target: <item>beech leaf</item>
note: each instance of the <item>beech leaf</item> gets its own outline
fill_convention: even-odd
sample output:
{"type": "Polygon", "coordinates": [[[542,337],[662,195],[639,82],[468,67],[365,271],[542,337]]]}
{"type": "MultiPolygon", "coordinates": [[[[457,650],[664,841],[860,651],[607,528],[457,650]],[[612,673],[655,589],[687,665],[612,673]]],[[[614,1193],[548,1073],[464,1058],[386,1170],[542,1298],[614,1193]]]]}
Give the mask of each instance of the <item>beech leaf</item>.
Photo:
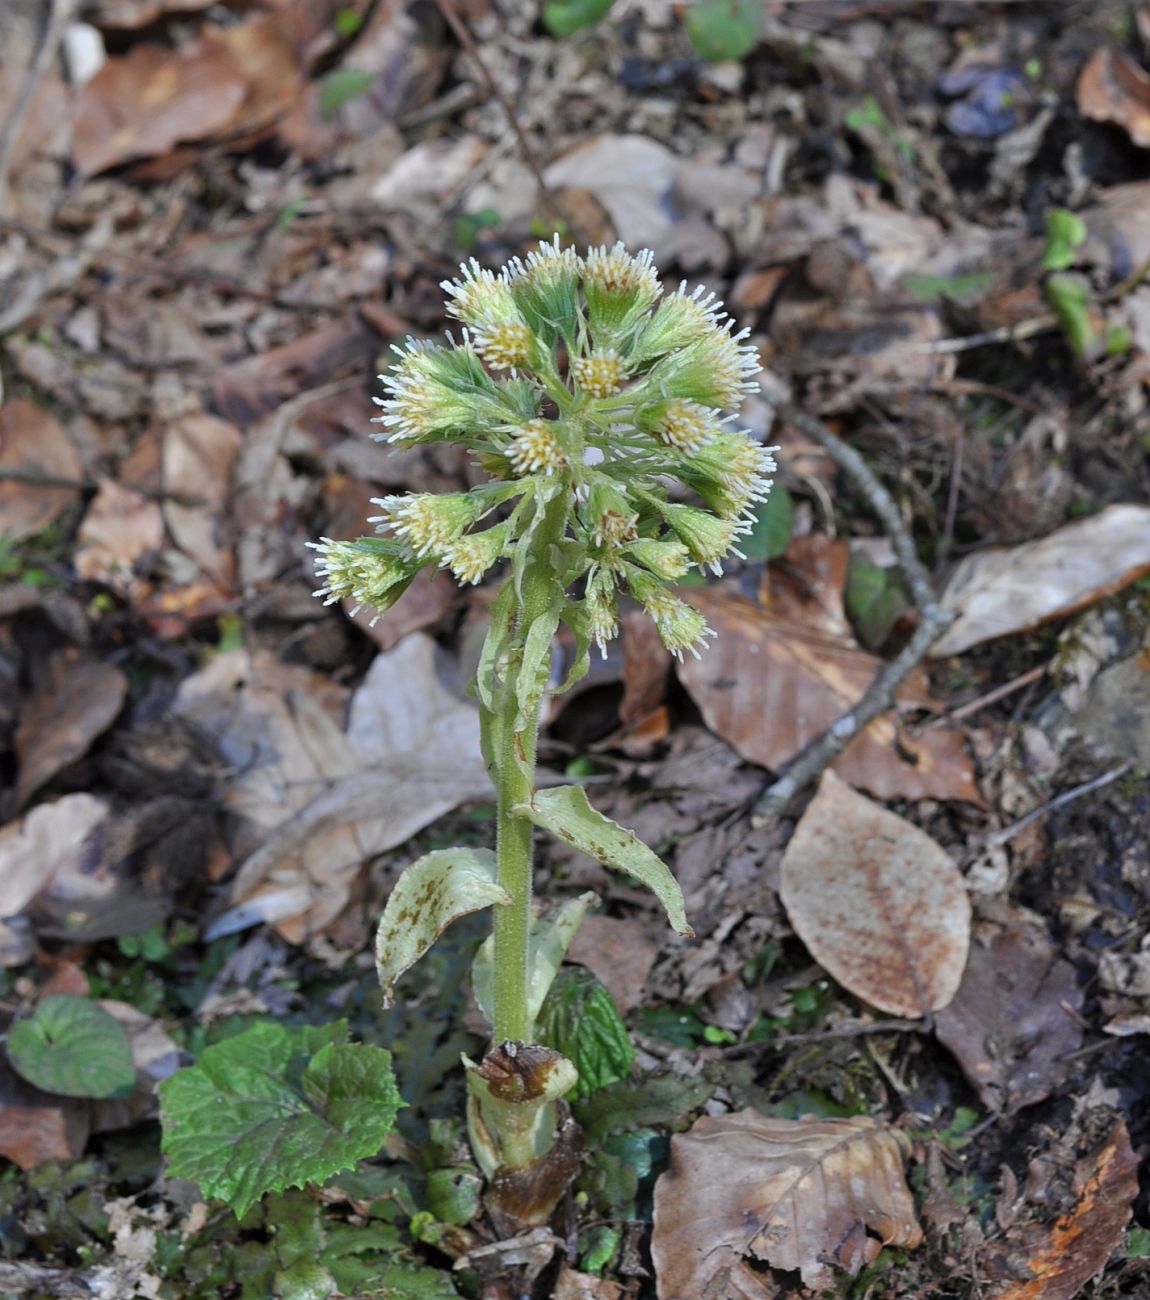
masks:
{"type": "Polygon", "coordinates": [[[681,889],[669,869],[658,856],[634,835],[592,807],[583,788],[575,786],[562,786],[535,792],[530,804],[516,806],[515,811],[610,869],[632,876],[654,892],[665,909],[672,928],[686,937],[693,937],[693,931],[687,922],[681,889]]]}
{"type": "Polygon", "coordinates": [[[652,1251],[660,1300],[682,1300],[709,1295],[766,1299],[778,1292],[744,1262],[748,1254],[780,1270],[798,1270],[806,1286],[819,1289],[835,1285],[832,1263],[854,1275],[876,1257],[883,1244],[915,1247],[923,1239],[903,1173],[903,1160],[909,1145],[904,1136],[868,1117],[790,1120],[767,1118],[749,1108],[738,1113],[699,1119],[688,1133],[672,1137],[670,1170],[659,1178],[655,1191],[652,1251]]]}
{"type": "Polygon", "coordinates": [[[394,984],[401,975],[418,961],[450,923],[462,916],[494,904],[507,905],[512,900],[497,881],[498,870],[495,853],[483,849],[457,848],[429,852],[405,869],[392,890],[378,928],[376,942],[376,964],[386,1006],[392,1005],[394,984]]]}
{"type": "Polygon", "coordinates": [[[163,1123],[163,1147],[171,1174],[196,1181],[204,1193],[226,1201],[240,1218],[265,1193],[321,1181],[377,1152],[403,1103],[396,1088],[387,1050],[346,1043],[346,1021],[322,1027],[289,1027],[263,1020],[240,1034],[205,1049],[196,1065],[179,1071],[159,1085],[163,1123]]]}
{"type": "Polygon", "coordinates": [[[954,996],[961,980],[970,944],[971,907],[962,876],[948,854],[931,838],[909,822],[859,794],[829,771],[795,830],[781,863],[781,897],[795,929],[813,956],[843,986],[873,1006],[897,1015],[917,1017],[945,1006],[954,996]]]}

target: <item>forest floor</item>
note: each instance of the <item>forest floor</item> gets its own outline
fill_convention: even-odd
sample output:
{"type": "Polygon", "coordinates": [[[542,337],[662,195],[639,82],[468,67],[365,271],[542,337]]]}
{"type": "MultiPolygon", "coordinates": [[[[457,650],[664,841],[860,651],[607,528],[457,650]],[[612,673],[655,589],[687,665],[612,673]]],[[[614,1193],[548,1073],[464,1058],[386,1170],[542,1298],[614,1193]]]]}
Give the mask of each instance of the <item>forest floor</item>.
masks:
{"type": "Polygon", "coordinates": [[[883,0],[618,0],[604,16],[585,1],[463,0],[9,0],[0,29],[0,1031],[26,1021],[49,996],[98,999],[130,1039],[137,1084],[128,1098],[97,1095],[0,1050],[0,1297],[453,1296],[692,1300],[812,1296],[1037,1300],[1150,1295],[1150,1189],[1137,1168],[1150,1137],[1150,185],[1150,11],[1134,3],[883,0]],[[779,479],[734,569],[683,588],[718,635],[702,660],[674,661],[639,612],[624,611],[622,638],[546,719],[544,769],[586,779],[592,802],[662,854],[682,885],[695,939],[672,935],[648,895],[572,850],[541,846],[536,887],[549,903],[592,889],[602,898],[569,953],[611,993],[635,1044],[630,1073],[578,1112],[597,1142],[551,1224],[503,1242],[479,1201],[461,1127],[461,1054],[482,1055],[481,1020],[465,989],[481,921],[460,922],[381,1011],[372,929],[398,871],[427,849],[489,841],[494,815],[465,688],[490,616],[491,592],[432,569],[378,624],[315,600],[309,540],[354,537],[385,493],[463,490],[483,475],[455,449],[392,450],[368,437],[391,345],[448,328],[440,285],[468,257],[495,269],[557,233],[565,243],[649,248],[665,282],[707,285],[758,345],[765,373],[741,424],[778,450],[779,479]],[[342,1016],[361,1040],[390,1048],[407,1108],[393,1146],[327,1185],[268,1198],[241,1219],[163,1171],[155,1083],[252,1023],[321,1024],[342,1016]],[[909,541],[950,624],[901,684],[895,704],[780,807],[763,801],[777,779],[908,645],[929,609],[902,559],[909,541]],[[853,1136],[800,1167],[781,1134],[853,1136]],[[764,1226],[785,1211],[801,1240],[789,1258],[764,1226]]]}

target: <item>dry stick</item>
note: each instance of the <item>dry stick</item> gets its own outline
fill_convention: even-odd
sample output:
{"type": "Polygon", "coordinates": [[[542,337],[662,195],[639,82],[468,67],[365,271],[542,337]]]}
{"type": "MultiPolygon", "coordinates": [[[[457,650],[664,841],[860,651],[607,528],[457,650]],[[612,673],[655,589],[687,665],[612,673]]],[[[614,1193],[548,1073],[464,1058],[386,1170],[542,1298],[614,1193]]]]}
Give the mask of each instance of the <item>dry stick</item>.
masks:
{"type": "Polygon", "coordinates": [[[435,0],[436,5],[459,41],[476,64],[485,83],[502,108],[514,133],[525,162],[536,180],[544,206],[556,217],[562,217],[545,180],[533,150],[522,129],[513,106],[498,85],[466,25],[456,12],[452,0],[435,0]]]}
{"type": "Polygon", "coordinates": [[[1064,792],[1033,810],[1015,822],[987,836],[984,844],[985,848],[1001,846],[1039,819],[1075,800],[1114,782],[1131,770],[1132,762],[1126,761],[1102,775],[1064,792]]]}
{"type": "Polygon", "coordinates": [[[931,646],[955,617],[938,603],[929,578],[892,498],[860,455],[823,422],[787,403],[776,409],[780,419],[821,444],[841,471],[847,474],[884,527],[919,611],[920,621],[909,642],[893,660],[883,666],[857,704],[839,718],[793,760],[778,779],[760,796],[755,808],[756,820],[779,815],[798,791],[822,774],[856,734],[893,706],[895,693],[910,672],[920,663],[931,646]]]}
{"type": "Polygon", "coordinates": [[[0,133],[0,216],[6,211],[8,194],[8,174],[17,137],[36,90],[56,54],[65,20],[70,17],[73,6],[72,0],[49,0],[48,9],[43,25],[42,38],[17,99],[0,133]]]}

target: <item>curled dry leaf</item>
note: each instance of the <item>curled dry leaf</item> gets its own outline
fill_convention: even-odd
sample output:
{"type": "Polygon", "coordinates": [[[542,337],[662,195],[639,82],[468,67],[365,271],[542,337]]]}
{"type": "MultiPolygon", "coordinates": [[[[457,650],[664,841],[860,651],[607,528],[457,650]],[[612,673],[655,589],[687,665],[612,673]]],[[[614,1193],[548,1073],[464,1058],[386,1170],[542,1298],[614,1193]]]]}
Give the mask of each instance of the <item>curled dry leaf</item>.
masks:
{"type": "Polygon", "coordinates": [[[66,650],[55,655],[25,702],[15,740],[15,749],[21,764],[15,795],[15,807],[23,807],[34,794],[64,768],[85,755],[95,739],[109,727],[121,709],[127,690],[127,679],[121,671],[109,663],[66,650]]]}
{"type": "Polygon", "coordinates": [[[1076,91],[1078,111],[1087,119],[1117,124],[1126,131],[1135,144],[1150,149],[1150,76],[1127,56],[1118,51],[1104,47],[1095,51],[1081,71],[1076,91]]]}
{"type": "Polygon", "coordinates": [[[23,399],[14,399],[0,407],[0,465],[8,472],[42,478],[44,483],[34,483],[14,477],[0,482],[0,535],[13,542],[32,535],[46,527],[79,498],[77,488],[50,485],[52,479],[77,480],[83,472],[79,456],[65,431],[51,414],[23,399]]]}
{"type": "Polygon", "coordinates": [[[11,917],[20,914],[58,872],[83,854],[85,845],[108,816],[109,804],[87,793],[73,793],[53,802],[40,804],[19,821],[0,829],[0,916],[11,917]]]}
{"type": "Polygon", "coordinates": [[[853,1274],[876,1257],[883,1243],[915,1248],[923,1238],[902,1169],[908,1143],[904,1136],[870,1118],[788,1120],[767,1118],[750,1109],[738,1113],[700,1119],[687,1134],[672,1137],[671,1167],[656,1183],[652,1248],[659,1300],[698,1300],[702,1297],[754,1300],[775,1294],[768,1281],[745,1264],[750,1255],[780,1270],[798,1270],[806,1287],[819,1288],[835,1285],[834,1265],[853,1274]]]}
{"type": "Polygon", "coordinates": [[[231,474],[241,440],[239,432],[231,424],[202,413],[192,413],[174,422],[165,433],[162,455],[163,480],[166,492],[188,498],[197,498],[203,504],[185,504],[173,499],[166,501],[163,508],[165,521],[175,543],[210,578],[223,589],[228,590],[234,577],[234,557],[221,534],[220,505],[226,501],[231,474]]]}
{"type": "MultiPolygon", "coordinates": [[[[701,610],[718,636],[704,657],[679,664],[677,673],[711,729],[733,746],[744,759],[778,771],[861,698],[884,662],[860,648],[851,635],[841,603],[849,547],[821,536],[793,541],[787,552],[788,569],[779,571],[772,565],[761,593],[761,605],[721,587],[689,590],[686,597],[701,610]]],[[[895,713],[879,717],[853,740],[834,765],[843,779],[882,798],[942,798],[981,803],[963,736],[956,730],[937,726],[914,733],[897,725],[898,708],[934,708],[925,674],[916,670],[899,691],[895,713]]]]}
{"type": "Polygon", "coordinates": [[[961,875],[948,854],[931,838],[909,822],[855,792],[831,772],[827,772],[782,856],[780,895],[796,931],[816,959],[841,985],[872,1005],[895,1015],[917,1017],[946,1006],[959,988],[970,942],[971,907],[961,875]]]}
{"type": "Polygon", "coordinates": [[[1011,1112],[1046,1098],[1066,1075],[1068,1058],[1081,1046],[1083,1036],[1079,1014],[1084,1000],[1072,965],[1056,956],[1055,948],[1044,929],[1021,914],[1010,911],[988,944],[974,943],[956,996],[937,1016],[936,1029],[939,1039],[956,1057],[984,1104],[991,1110],[1011,1112]]]}
{"type": "Polygon", "coordinates": [[[1014,1249],[1003,1269],[1010,1279],[991,1292],[995,1300],[1072,1300],[1095,1274],[1099,1273],[1122,1240],[1124,1230],[1131,1217],[1133,1200],[1138,1194],[1138,1164],[1124,1120],[1118,1119],[1103,1143],[1076,1163],[1073,1182],[1078,1203],[1048,1227],[1035,1225],[1025,1234],[1023,1254],[1014,1249]]]}
{"type": "Polygon", "coordinates": [[[1012,548],[976,552],[963,560],[950,578],[941,601],[956,617],[955,621],[931,649],[932,657],[955,655],[981,642],[1023,631],[1081,609],[1130,584],[1150,570],[1150,506],[1121,504],[1111,506],[1094,516],[1068,524],[1047,537],[1012,548]]]}
{"type": "Polygon", "coordinates": [[[75,564],[76,572],[82,579],[101,582],[125,594],[136,594],[135,568],[145,557],[158,550],[163,541],[164,525],[160,506],[140,493],[121,486],[112,480],[104,479],[91,503],[79,530],[75,564]]]}

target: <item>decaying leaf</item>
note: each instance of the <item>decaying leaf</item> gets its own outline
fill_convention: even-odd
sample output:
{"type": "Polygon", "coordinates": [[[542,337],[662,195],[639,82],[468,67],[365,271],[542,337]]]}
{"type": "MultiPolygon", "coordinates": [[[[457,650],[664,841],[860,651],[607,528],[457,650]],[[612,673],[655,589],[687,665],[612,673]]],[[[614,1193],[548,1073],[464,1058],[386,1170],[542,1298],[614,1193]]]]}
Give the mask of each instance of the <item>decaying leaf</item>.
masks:
{"type": "Polygon", "coordinates": [[[933,657],[951,656],[987,640],[1021,632],[1085,607],[1132,583],[1150,569],[1150,506],[1122,504],[1110,506],[1094,516],[1071,523],[1044,538],[1009,549],[979,551],[967,557],[955,570],[942,597],[942,604],[956,615],[956,620],[930,650],[933,657]]]}
{"type": "Polygon", "coordinates": [[[1107,46],[1096,50],[1082,69],[1076,90],[1078,110],[1085,118],[1117,124],[1127,132],[1135,144],[1150,149],[1150,75],[1124,54],[1107,46]]]}
{"type": "MultiPolygon", "coordinates": [[[[787,552],[794,568],[780,573],[772,565],[761,593],[761,604],[721,587],[693,589],[687,594],[718,635],[701,660],[686,659],[677,669],[679,677],[700,709],[708,726],[735,748],[744,759],[777,771],[859,700],[884,662],[857,646],[841,605],[848,553],[846,544],[815,536],[794,541],[787,552]]],[[[899,691],[895,713],[881,716],[855,738],[834,765],[843,779],[882,798],[943,798],[981,803],[962,733],[938,726],[916,733],[897,724],[898,710],[934,708],[925,674],[916,671],[899,691]]]]}
{"type": "Polygon", "coordinates": [[[780,1270],[799,1271],[806,1287],[832,1287],[837,1266],[853,1274],[876,1257],[883,1244],[917,1247],[922,1237],[902,1171],[907,1139],[870,1118],[784,1120],[767,1118],[750,1109],[734,1114],[699,1119],[687,1134],[672,1137],[671,1167],[656,1183],[652,1251],[660,1300],[754,1300],[776,1294],[744,1261],[750,1255],[780,1270]]]}
{"type": "Polygon", "coordinates": [[[296,943],[326,926],[344,908],[353,881],[365,861],[406,839],[464,800],[486,794],[491,783],[480,759],[476,708],[447,690],[437,675],[435,645],[417,633],[376,659],[354,698],[346,734],[335,717],[342,712],[343,695],[317,675],[262,654],[252,658],[239,651],[220,656],[182,685],[176,709],[210,734],[236,770],[227,780],[222,796],[239,820],[234,849],[243,863],[232,885],[231,907],[211,925],[210,935],[223,934],[262,922],[273,923],[284,937],[296,943]]]}
{"type": "Polygon", "coordinates": [[[75,487],[52,485],[52,479],[75,480],[82,476],[82,465],[73,444],[59,423],[50,413],[23,399],[13,399],[0,407],[0,465],[15,476],[0,482],[0,536],[16,541],[39,532],[79,498],[75,487]],[[42,479],[40,483],[19,479],[19,474],[42,479]]]}
{"type": "Polygon", "coordinates": [[[993,1291],[994,1300],[1073,1300],[1093,1275],[1099,1273],[1122,1240],[1124,1230],[1132,1215],[1132,1203],[1138,1192],[1138,1161],[1131,1145],[1125,1121],[1118,1118],[1104,1142],[1076,1163],[1073,1181],[1078,1203],[1048,1227],[1035,1225],[1026,1235],[1023,1256],[1012,1250],[1009,1271],[1012,1279],[993,1291]],[[1021,1272],[1026,1280],[1016,1280],[1021,1272]]]}
{"type": "Polygon", "coordinates": [[[24,1081],[0,1053],[0,1155],[25,1170],[49,1160],[67,1161],[76,1159],[82,1153],[90,1132],[90,1109],[87,1101],[54,1096],[24,1081]]]}
{"type": "Polygon", "coordinates": [[[234,577],[234,557],[221,534],[222,524],[219,514],[219,502],[226,502],[231,472],[241,441],[240,433],[231,424],[202,413],[194,413],[172,423],[165,434],[162,453],[163,479],[167,492],[199,500],[203,504],[184,504],[176,500],[166,500],[163,509],[165,522],[176,544],[211,579],[226,590],[234,577]]]}
{"type": "Polygon", "coordinates": [[[136,567],[148,556],[159,549],[163,541],[164,523],[159,504],[140,493],[124,487],[110,479],[103,479],[97,494],[91,502],[79,530],[75,566],[78,575],[85,580],[101,582],[125,594],[134,594],[137,585],[136,567]]]}
{"type": "Polygon", "coordinates": [[[113,664],[66,650],[55,655],[25,703],[14,743],[21,764],[14,803],[19,809],[57,773],[86,754],[94,740],[110,726],[121,709],[127,690],[127,678],[113,664]]]}
{"type": "Polygon", "coordinates": [[[1067,1058],[1081,1046],[1083,1036],[1079,1014],[1084,1000],[1071,964],[1057,957],[1054,947],[1044,929],[1021,914],[1009,913],[988,944],[974,943],[956,995],[935,1019],[939,1040],[954,1054],[985,1105],[996,1111],[1012,1112],[1047,1097],[1065,1076],[1067,1058]]]}
{"type": "Polygon", "coordinates": [[[946,1006],[959,988],[970,942],[971,907],[961,875],[948,854],[931,838],[909,822],[856,793],[833,773],[828,771],[789,841],[781,865],[781,897],[796,931],[821,966],[850,991],[880,1009],[902,1016],[919,1016],[946,1006]]]}
{"type": "Polygon", "coordinates": [[[85,844],[109,814],[107,801],[86,793],[73,793],[53,802],[40,804],[19,821],[0,829],[0,916],[11,917],[21,913],[64,864],[83,854],[85,844]]]}

